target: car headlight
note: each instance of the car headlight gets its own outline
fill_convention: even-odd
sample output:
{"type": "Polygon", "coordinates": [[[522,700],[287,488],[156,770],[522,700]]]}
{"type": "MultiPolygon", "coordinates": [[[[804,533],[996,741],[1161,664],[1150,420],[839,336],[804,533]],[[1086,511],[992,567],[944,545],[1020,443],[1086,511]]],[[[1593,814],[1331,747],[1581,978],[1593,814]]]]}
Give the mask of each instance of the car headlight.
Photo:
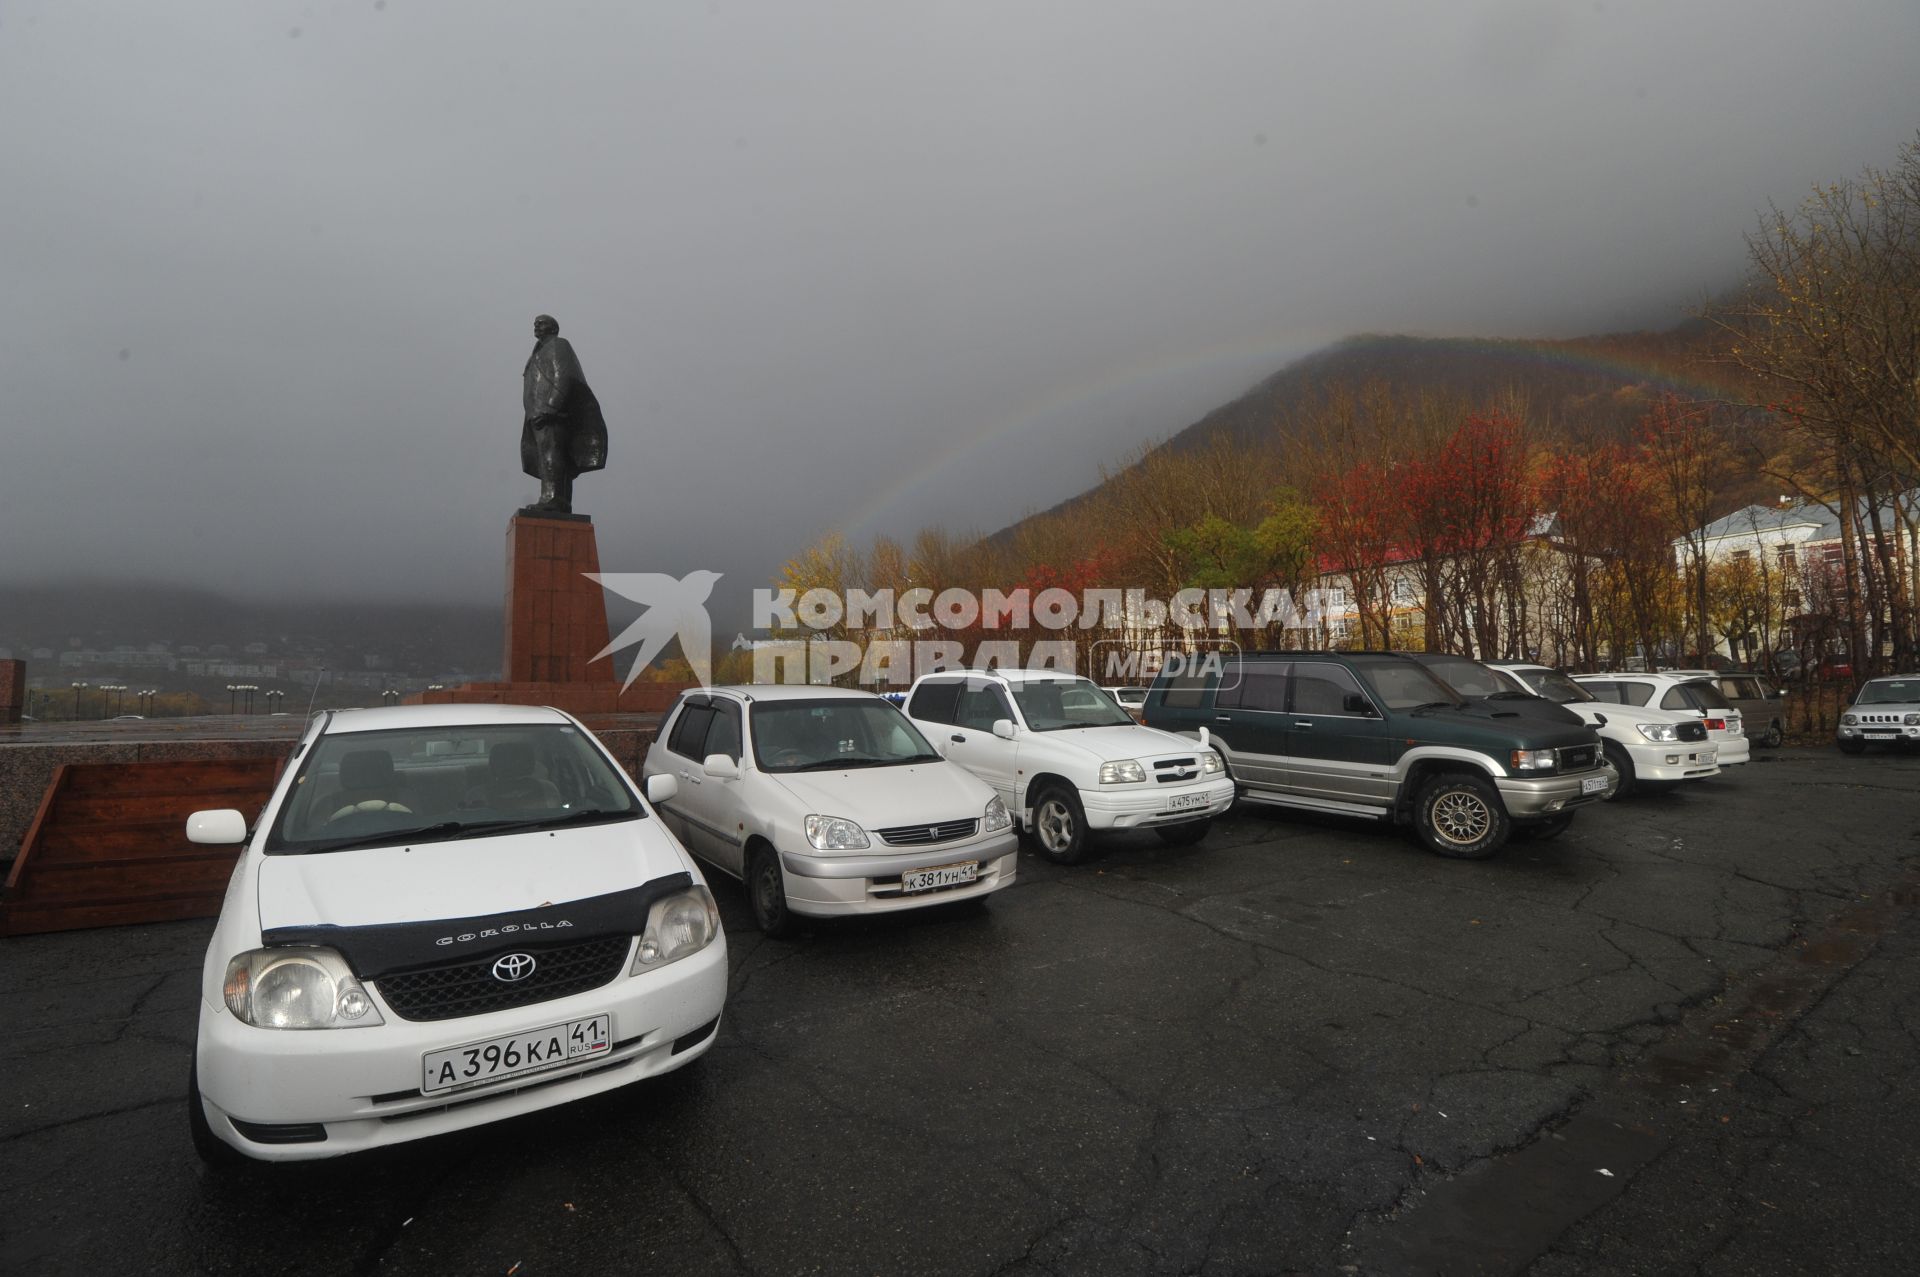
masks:
{"type": "Polygon", "coordinates": [[[1555,751],[1549,749],[1544,750],[1513,750],[1510,755],[1511,765],[1515,770],[1553,770],[1556,765],[1555,751]]]}
{"type": "Polygon", "coordinates": [[[385,1021],[341,955],[328,948],[261,948],[240,954],[229,962],[222,991],[228,1009],[242,1022],[262,1028],[298,1030],[378,1026],[385,1021]]]}
{"type": "Polygon", "coordinates": [[[713,897],[705,886],[696,885],[657,900],[651,905],[645,930],[637,947],[631,975],[657,968],[705,949],[720,932],[720,921],[713,897]]]}
{"type": "Polygon", "coordinates": [[[805,834],[811,846],[819,850],[851,850],[867,848],[870,844],[866,831],[855,822],[839,817],[809,814],[805,818],[805,834]]]}
{"type": "Polygon", "coordinates": [[[1646,739],[1653,742],[1672,743],[1678,740],[1677,730],[1673,725],[1657,723],[1637,723],[1634,728],[1646,739]]]}
{"type": "Polygon", "coordinates": [[[1844,713],[1841,718],[1841,724],[1850,726],[1856,725],[1858,721],[1857,716],[1852,713],[1844,713]]]}
{"type": "Polygon", "coordinates": [[[1010,815],[1002,799],[996,795],[986,805],[984,817],[984,830],[989,833],[1007,829],[1011,824],[1010,815]]]}
{"type": "Polygon", "coordinates": [[[1920,725],[1920,713],[1907,713],[1903,719],[1903,724],[1909,726],[1920,725]]]}
{"type": "Polygon", "coordinates": [[[1201,762],[1203,774],[1209,775],[1218,774],[1224,770],[1224,763],[1219,753],[1208,751],[1202,754],[1201,762]]]}
{"type": "Polygon", "coordinates": [[[1143,767],[1137,760],[1119,760],[1102,763],[1099,774],[1099,783],[1105,784],[1139,783],[1145,781],[1146,775],[1143,767]]]}

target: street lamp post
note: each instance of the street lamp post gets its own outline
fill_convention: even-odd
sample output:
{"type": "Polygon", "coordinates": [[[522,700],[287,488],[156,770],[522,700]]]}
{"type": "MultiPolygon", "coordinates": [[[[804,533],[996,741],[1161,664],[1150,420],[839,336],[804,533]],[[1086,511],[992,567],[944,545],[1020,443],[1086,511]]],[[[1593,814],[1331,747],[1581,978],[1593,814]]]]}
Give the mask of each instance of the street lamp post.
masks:
{"type": "Polygon", "coordinates": [[[225,687],[229,694],[230,703],[229,708],[230,716],[236,713],[236,696],[238,689],[236,685],[230,684],[225,687]]]}
{"type": "Polygon", "coordinates": [[[84,681],[76,681],[71,684],[74,692],[74,703],[73,718],[77,721],[80,716],[81,692],[90,685],[84,681]]]}

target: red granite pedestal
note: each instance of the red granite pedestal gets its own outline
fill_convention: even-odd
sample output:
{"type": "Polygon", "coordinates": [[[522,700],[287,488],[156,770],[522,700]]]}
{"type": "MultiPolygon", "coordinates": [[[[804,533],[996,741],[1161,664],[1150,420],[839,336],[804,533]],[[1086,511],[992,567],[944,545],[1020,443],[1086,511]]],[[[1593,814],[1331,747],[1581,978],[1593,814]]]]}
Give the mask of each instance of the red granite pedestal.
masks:
{"type": "Polygon", "coordinates": [[[0,723],[18,723],[23,715],[23,702],[26,683],[25,662],[17,659],[0,660],[0,723]]]}
{"type": "Polygon", "coordinates": [[[611,657],[593,660],[608,644],[609,630],[602,587],[586,575],[600,572],[594,527],[590,521],[540,518],[517,514],[508,525],[503,673],[509,683],[593,684],[615,682],[611,657]]]}
{"type": "Polygon", "coordinates": [[[613,656],[595,658],[608,644],[610,634],[602,586],[587,575],[600,572],[595,532],[591,520],[516,514],[508,526],[502,682],[472,684],[420,694],[419,703],[485,703],[550,705],[581,716],[623,713],[659,713],[669,706],[685,684],[639,682],[622,692],[613,656]]]}

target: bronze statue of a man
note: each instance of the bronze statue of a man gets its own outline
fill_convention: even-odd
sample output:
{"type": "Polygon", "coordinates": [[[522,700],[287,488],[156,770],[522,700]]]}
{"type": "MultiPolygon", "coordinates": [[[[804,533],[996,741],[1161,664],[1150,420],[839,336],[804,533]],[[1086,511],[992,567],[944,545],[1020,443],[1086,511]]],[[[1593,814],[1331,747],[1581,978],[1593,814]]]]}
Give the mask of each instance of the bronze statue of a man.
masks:
{"type": "Polygon", "coordinates": [[[542,481],[539,502],[522,509],[527,514],[570,514],[572,510],[572,482],[578,474],[605,468],[608,435],[599,403],[587,383],[570,343],[559,335],[559,325],[551,316],[541,315],[534,320],[535,346],[523,370],[523,428],[520,451],[524,472],[542,481]]]}

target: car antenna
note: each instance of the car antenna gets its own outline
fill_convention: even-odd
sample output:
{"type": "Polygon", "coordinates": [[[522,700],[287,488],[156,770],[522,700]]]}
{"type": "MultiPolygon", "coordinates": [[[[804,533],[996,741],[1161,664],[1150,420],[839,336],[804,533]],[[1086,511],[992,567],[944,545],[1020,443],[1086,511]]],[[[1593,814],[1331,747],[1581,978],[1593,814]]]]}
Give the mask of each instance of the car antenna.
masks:
{"type": "Polygon", "coordinates": [[[317,692],[321,679],[328,671],[324,665],[318,668],[310,698],[306,716],[310,722],[312,714],[314,702],[317,697],[317,692]]]}

